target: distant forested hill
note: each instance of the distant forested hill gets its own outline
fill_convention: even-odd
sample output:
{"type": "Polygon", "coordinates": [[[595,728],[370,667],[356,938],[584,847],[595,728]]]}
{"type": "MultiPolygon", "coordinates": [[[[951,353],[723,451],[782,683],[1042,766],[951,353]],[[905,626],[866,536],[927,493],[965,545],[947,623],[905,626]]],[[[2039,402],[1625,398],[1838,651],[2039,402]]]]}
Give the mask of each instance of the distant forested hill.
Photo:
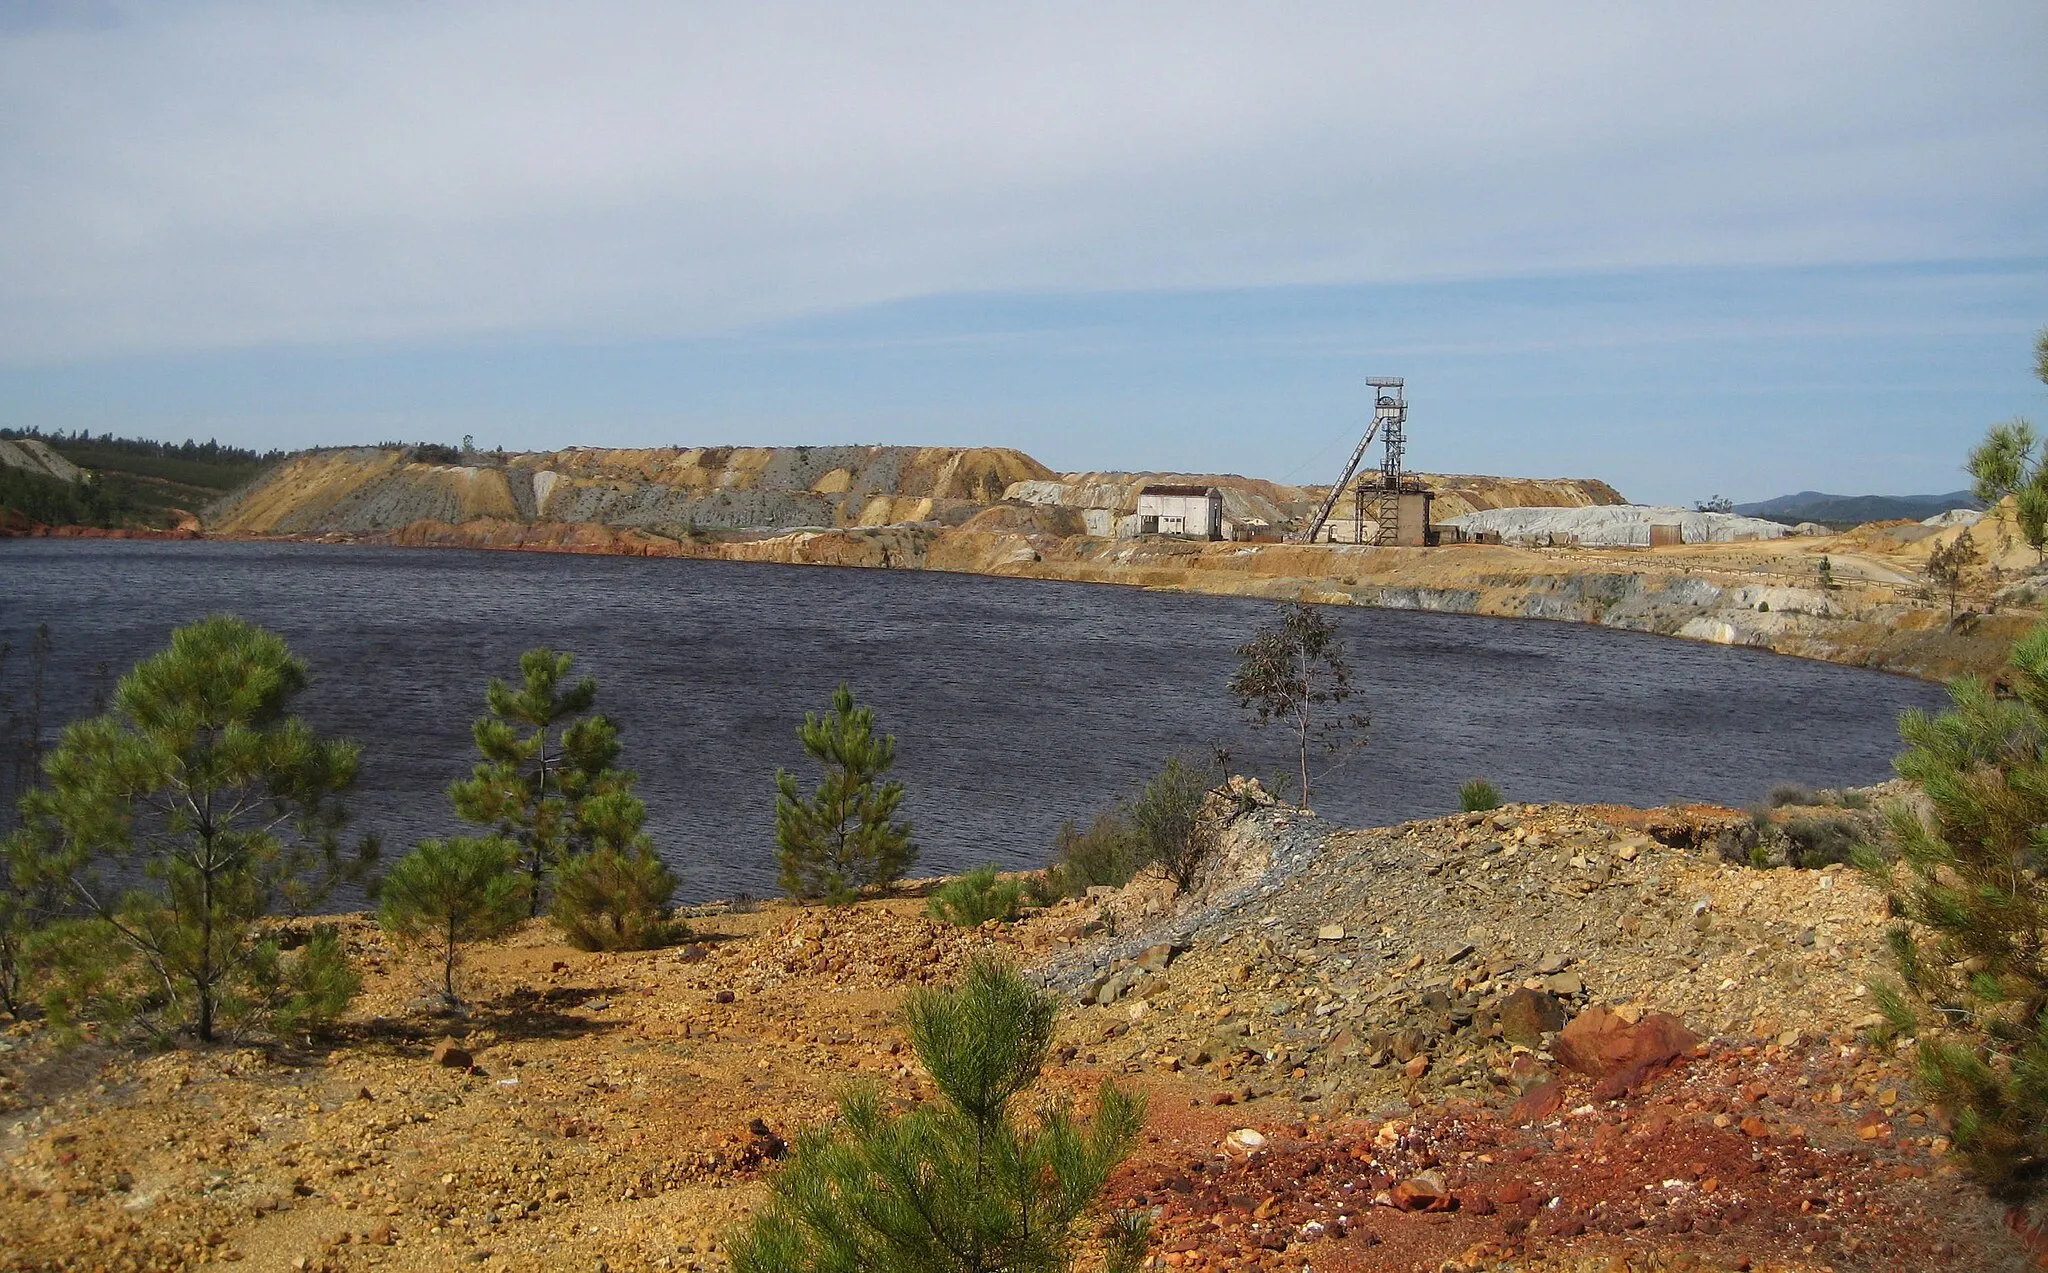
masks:
{"type": "Polygon", "coordinates": [[[1735,513],[1792,524],[1808,521],[1841,528],[1871,521],[1905,519],[1919,520],[1956,508],[1980,509],[1984,506],[1968,490],[1941,494],[1901,496],[1864,495],[1850,496],[1807,491],[1759,502],[1735,505],[1735,513]]]}
{"type": "Polygon", "coordinates": [[[38,440],[86,473],[78,481],[66,481],[40,470],[0,466],[0,504],[46,525],[79,524],[103,526],[167,526],[175,520],[170,510],[193,512],[257,475],[283,452],[265,454],[212,441],[173,443],[83,433],[47,433],[31,430],[0,430],[0,440],[38,440]]]}

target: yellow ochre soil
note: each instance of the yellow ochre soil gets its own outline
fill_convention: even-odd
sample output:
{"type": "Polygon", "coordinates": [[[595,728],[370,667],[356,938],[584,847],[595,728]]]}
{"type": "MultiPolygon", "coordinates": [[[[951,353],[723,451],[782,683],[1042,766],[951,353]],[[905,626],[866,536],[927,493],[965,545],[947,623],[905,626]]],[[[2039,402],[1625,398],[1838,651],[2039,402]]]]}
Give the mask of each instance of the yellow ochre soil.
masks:
{"type": "Polygon", "coordinates": [[[2019,1269],[2018,1245],[1953,1167],[1940,1114],[1916,1100],[1901,1056],[1858,1035],[1884,924],[1878,897],[1851,874],[1739,868],[1697,848],[1732,812],[1518,806],[1374,831],[1336,832],[1283,809],[1248,815],[1211,884],[1186,899],[1149,876],[1118,892],[964,932],[931,922],[913,895],[833,909],[779,903],[693,915],[691,946],[611,956],[569,950],[543,920],[469,955],[461,971],[472,1014],[442,1018],[425,1006],[438,969],[427,953],[394,951],[366,918],[342,919],[367,989],[335,1037],[289,1044],[234,1042],[155,1053],[102,1044],[62,1053],[31,1025],[12,1028],[0,1053],[0,1269],[182,1269],[227,1262],[258,1269],[722,1269],[724,1234],[758,1204],[783,1141],[829,1117],[835,1092],[860,1079],[905,1104],[933,1097],[895,1018],[907,988],[950,981],[973,950],[992,948],[1070,989],[1046,1086],[1085,1097],[1106,1074],[1149,1094],[1148,1130],[1108,1200],[1155,1214],[1155,1269],[2019,1269]],[[1618,1097],[1487,1027],[1508,996],[1533,986],[1573,1011],[1674,1012],[1703,1039],[1618,1097]],[[1308,828],[1323,839],[1312,864],[1266,888],[1261,845],[1308,828]],[[1078,1007],[1071,985],[1094,969],[1133,970],[1078,1007]],[[1441,1210],[1410,1201],[1419,1180],[1450,1199],[1441,1210]],[[467,1054],[434,1058],[444,1038],[467,1054]]]}

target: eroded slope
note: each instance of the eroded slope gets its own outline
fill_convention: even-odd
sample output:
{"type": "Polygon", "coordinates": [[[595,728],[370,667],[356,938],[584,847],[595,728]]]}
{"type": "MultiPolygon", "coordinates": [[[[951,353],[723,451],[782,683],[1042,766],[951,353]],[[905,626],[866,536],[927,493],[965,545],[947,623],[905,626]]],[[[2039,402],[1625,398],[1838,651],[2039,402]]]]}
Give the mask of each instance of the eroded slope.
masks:
{"type": "Polygon", "coordinates": [[[402,450],[375,448],[323,450],[296,456],[207,511],[207,529],[220,534],[361,534],[396,530],[418,522],[457,524],[479,519],[670,530],[847,526],[919,520],[997,502],[1011,483],[1053,476],[1029,456],[1007,448],[835,447],[590,449],[502,456],[472,455],[466,464],[427,463],[402,450]]]}

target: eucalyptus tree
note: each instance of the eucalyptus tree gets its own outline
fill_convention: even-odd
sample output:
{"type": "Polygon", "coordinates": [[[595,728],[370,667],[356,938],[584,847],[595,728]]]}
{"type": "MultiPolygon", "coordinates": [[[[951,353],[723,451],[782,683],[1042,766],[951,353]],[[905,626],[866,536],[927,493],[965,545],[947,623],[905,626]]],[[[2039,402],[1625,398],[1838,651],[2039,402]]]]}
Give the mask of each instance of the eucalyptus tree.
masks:
{"type": "Polygon", "coordinates": [[[1251,640],[1236,650],[1241,662],[1228,684],[1231,693],[1252,714],[1255,727],[1275,723],[1287,729],[1297,751],[1303,806],[1311,800],[1310,755],[1318,749],[1333,755],[1349,746],[1363,746],[1368,717],[1363,713],[1346,711],[1344,705],[1353,697],[1352,672],[1341,633],[1315,608],[1298,602],[1282,607],[1277,623],[1260,628],[1251,640]]]}

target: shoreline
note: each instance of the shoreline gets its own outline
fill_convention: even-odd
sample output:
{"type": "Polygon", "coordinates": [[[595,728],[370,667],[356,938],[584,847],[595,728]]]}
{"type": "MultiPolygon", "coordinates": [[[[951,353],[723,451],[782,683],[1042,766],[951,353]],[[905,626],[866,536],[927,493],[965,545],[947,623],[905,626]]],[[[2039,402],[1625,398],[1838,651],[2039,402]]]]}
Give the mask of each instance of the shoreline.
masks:
{"type": "Polygon", "coordinates": [[[585,523],[521,523],[479,519],[459,524],[416,522],[397,531],[279,535],[236,533],[178,537],[210,540],[537,552],[939,572],[1141,588],[1160,591],[1585,624],[1712,644],[1732,645],[1940,683],[1962,674],[1996,675],[2012,642],[2039,619],[2035,611],[1964,612],[1952,626],[1943,612],[1912,596],[1897,573],[1818,539],[1807,552],[1868,574],[1847,574],[1833,590],[1799,586],[1759,543],[1716,544],[1652,550],[1536,549],[1486,545],[1410,548],[1066,538],[1020,532],[974,532],[917,523],[865,528],[809,529],[737,537],[677,537],[585,523]]]}

